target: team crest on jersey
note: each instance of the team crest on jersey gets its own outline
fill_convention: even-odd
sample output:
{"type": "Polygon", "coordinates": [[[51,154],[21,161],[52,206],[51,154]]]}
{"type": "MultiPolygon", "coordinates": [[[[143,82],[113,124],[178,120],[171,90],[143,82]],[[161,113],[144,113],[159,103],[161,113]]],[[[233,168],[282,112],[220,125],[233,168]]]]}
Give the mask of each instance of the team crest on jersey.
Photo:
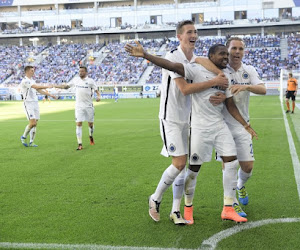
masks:
{"type": "Polygon", "coordinates": [[[195,162],[199,160],[199,156],[195,153],[194,153],[191,158],[192,161],[196,161],[195,162]]]}
{"type": "Polygon", "coordinates": [[[176,149],[175,145],[171,144],[169,146],[169,151],[171,152],[175,152],[176,150],[176,149]]]}
{"type": "Polygon", "coordinates": [[[245,79],[248,79],[249,78],[249,74],[247,72],[243,72],[242,76],[244,80],[245,79]]]}

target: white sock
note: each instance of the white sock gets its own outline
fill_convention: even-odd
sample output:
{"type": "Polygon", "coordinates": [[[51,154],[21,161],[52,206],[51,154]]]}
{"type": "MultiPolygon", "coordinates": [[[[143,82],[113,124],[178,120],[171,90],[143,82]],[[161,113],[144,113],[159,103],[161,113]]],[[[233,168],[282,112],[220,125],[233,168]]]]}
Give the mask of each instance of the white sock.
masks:
{"type": "Polygon", "coordinates": [[[156,201],[161,202],[162,198],[162,197],[164,193],[174,181],[180,172],[175,166],[171,164],[164,172],[159,182],[155,192],[151,197],[154,201],[156,201]]]}
{"type": "Polygon", "coordinates": [[[33,142],[35,138],[36,132],[36,127],[33,127],[30,131],[30,143],[34,143],[33,142]]]}
{"type": "Polygon", "coordinates": [[[242,170],[242,168],[239,168],[238,173],[238,181],[237,185],[238,189],[242,188],[251,176],[252,174],[252,169],[250,173],[247,173],[242,170]]]}
{"type": "Polygon", "coordinates": [[[186,172],[185,183],[185,205],[188,206],[192,206],[193,202],[194,194],[196,186],[197,181],[197,177],[200,171],[200,170],[197,172],[195,172],[189,169],[188,168],[186,172]]]}
{"type": "Polygon", "coordinates": [[[82,144],[82,126],[76,126],[76,133],[78,144],[82,144]]]}
{"type": "Polygon", "coordinates": [[[223,178],[224,198],[224,205],[232,205],[235,197],[236,197],[237,179],[237,174],[238,160],[235,160],[231,162],[224,163],[223,178]]]}
{"type": "Polygon", "coordinates": [[[185,168],[184,168],[175,179],[173,183],[173,198],[172,213],[176,211],[180,211],[180,207],[181,201],[183,194],[184,188],[185,172],[186,174],[185,168]]]}
{"type": "Polygon", "coordinates": [[[92,137],[93,137],[94,127],[95,126],[91,127],[93,128],[89,127],[89,136],[92,137]]]}
{"type": "Polygon", "coordinates": [[[25,128],[25,130],[23,134],[23,137],[26,138],[27,138],[27,136],[32,128],[31,127],[30,129],[28,124],[25,128]]]}

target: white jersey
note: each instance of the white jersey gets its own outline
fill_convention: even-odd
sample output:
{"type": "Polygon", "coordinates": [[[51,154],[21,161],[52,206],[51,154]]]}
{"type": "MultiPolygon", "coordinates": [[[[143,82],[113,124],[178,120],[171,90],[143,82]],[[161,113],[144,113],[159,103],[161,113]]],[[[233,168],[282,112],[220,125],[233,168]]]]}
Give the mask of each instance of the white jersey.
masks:
{"type": "MultiPolygon", "coordinates": [[[[207,89],[197,93],[192,93],[192,110],[191,127],[198,128],[208,128],[213,126],[217,123],[222,122],[224,119],[222,114],[223,106],[224,108],[224,103],[214,106],[210,103],[209,98],[217,92],[221,92],[225,94],[227,98],[231,97],[232,95],[228,89],[228,87],[225,91],[220,89],[217,87],[214,87],[207,89]]],[[[194,83],[204,82],[212,79],[216,77],[215,74],[207,70],[202,66],[196,63],[192,63],[184,66],[185,72],[185,76],[189,79],[193,80],[194,83]]],[[[225,76],[229,79],[231,78],[228,75],[225,76]]]]}
{"type": "MultiPolygon", "coordinates": [[[[232,68],[229,66],[223,71],[227,73],[228,74],[230,74],[231,81],[230,85],[257,85],[263,83],[254,67],[249,65],[242,64],[240,68],[236,71],[232,68]]],[[[250,92],[248,91],[242,91],[236,95],[233,96],[234,101],[241,115],[247,123],[248,121],[249,123],[249,104],[250,92]]],[[[229,113],[226,108],[225,108],[223,112],[226,122],[232,125],[236,125],[241,124],[233,118],[229,113]]]]}
{"type": "MultiPolygon", "coordinates": [[[[191,96],[184,96],[173,79],[179,76],[173,72],[163,69],[162,72],[162,81],[161,92],[160,107],[159,118],[162,119],[178,123],[189,123],[191,106],[191,96]]],[[[195,61],[196,56],[193,53],[193,58],[189,62],[182,50],[180,46],[178,48],[170,52],[168,52],[165,58],[173,62],[179,62],[177,63],[187,64],[195,61]]]]}
{"type": "Polygon", "coordinates": [[[36,84],[35,80],[31,79],[26,76],[22,80],[20,85],[22,96],[23,94],[23,100],[27,102],[38,102],[38,98],[36,89],[32,88],[31,86],[35,84],[36,84]]]}
{"type": "Polygon", "coordinates": [[[87,78],[81,79],[80,77],[76,77],[67,85],[75,88],[76,92],[76,102],[75,106],[76,108],[80,108],[93,107],[93,100],[94,92],[97,88],[97,86],[94,80],[90,78],[86,77],[87,78]]]}

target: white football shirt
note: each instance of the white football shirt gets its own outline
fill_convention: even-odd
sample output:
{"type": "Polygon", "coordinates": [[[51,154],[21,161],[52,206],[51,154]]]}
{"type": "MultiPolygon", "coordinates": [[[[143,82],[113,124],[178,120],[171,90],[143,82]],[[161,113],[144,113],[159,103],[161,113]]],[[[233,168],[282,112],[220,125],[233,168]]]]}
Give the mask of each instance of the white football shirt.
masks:
{"type": "MultiPolygon", "coordinates": [[[[222,103],[216,106],[212,105],[209,100],[210,96],[215,94],[216,92],[220,92],[225,93],[226,97],[228,98],[232,96],[232,95],[228,89],[228,87],[225,91],[220,89],[218,87],[214,87],[207,89],[197,93],[192,93],[192,107],[191,126],[202,129],[203,128],[208,128],[213,126],[223,120],[224,118],[222,114],[223,107],[226,106],[222,103]]],[[[202,66],[196,63],[192,63],[190,64],[184,65],[185,73],[186,78],[193,80],[193,84],[194,83],[204,82],[212,79],[216,77],[215,74],[207,70],[202,66]]],[[[231,78],[226,74],[227,79],[231,78]]]]}
{"type": "MultiPolygon", "coordinates": [[[[189,123],[191,107],[191,99],[190,95],[184,96],[179,89],[173,79],[179,76],[173,72],[167,71],[169,70],[162,69],[162,77],[161,94],[160,105],[159,118],[178,123],[189,123]]],[[[178,46],[174,51],[168,52],[165,58],[173,62],[179,62],[177,63],[187,64],[195,61],[196,56],[194,55],[190,62],[185,55],[180,46],[178,46]]],[[[187,78],[185,79],[189,82],[187,78]]]]}
{"type": "MultiPolygon", "coordinates": [[[[230,85],[257,85],[263,83],[254,67],[250,65],[248,65],[242,64],[240,68],[236,71],[228,65],[226,69],[224,71],[225,73],[230,75],[231,81],[230,85]]],[[[249,122],[250,117],[249,116],[249,104],[250,92],[248,91],[242,91],[236,95],[233,96],[234,101],[240,113],[246,122],[249,122]]],[[[233,118],[229,113],[225,107],[223,114],[227,123],[234,125],[241,124],[233,118]]]]}
{"type": "Polygon", "coordinates": [[[80,77],[76,77],[67,85],[71,87],[71,88],[75,88],[76,94],[76,102],[75,107],[78,108],[93,107],[93,100],[94,92],[97,88],[97,86],[94,80],[88,77],[81,79],[80,77]]]}
{"type": "Polygon", "coordinates": [[[20,84],[21,92],[23,96],[23,100],[29,102],[38,102],[38,98],[36,89],[32,88],[31,86],[35,84],[36,84],[35,80],[31,79],[26,76],[23,78],[20,84]]]}

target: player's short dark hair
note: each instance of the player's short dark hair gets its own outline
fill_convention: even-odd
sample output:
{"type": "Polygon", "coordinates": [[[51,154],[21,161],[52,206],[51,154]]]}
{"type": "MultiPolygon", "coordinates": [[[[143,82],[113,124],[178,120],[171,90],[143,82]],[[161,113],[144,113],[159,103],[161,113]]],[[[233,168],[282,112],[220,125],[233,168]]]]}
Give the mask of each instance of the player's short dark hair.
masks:
{"type": "Polygon", "coordinates": [[[294,75],[290,72],[288,75],[292,77],[294,75]]]}
{"type": "Polygon", "coordinates": [[[24,70],[26,72],[31,69],[35,67],[29,65],[25,67],[24,70]]]}
{"type": "Polygon", "coordinates": [[[194,22],[190,20],[186,20],[182,21],[177,24],[176,31],[177,34],[182,34],[183,30],[183,27],[186,25],[194,25],[194,22]]]}
{"type": "Polygon", "coordinates": [[[215,54],[219,48],[220,47],[225,47],[226,49],[226,46],[222,44],[216,44],[212,45],[209,49],[208,54],[208,58],[211,58],[211,55],[215,54]]]}
{"type": "Polygon", "coordinates": [[[81,66],[78,68],[82,69],[81,68],[85,69],[86,73],[87,71],[87,67],[85,66],[81,66]]]}
{"type": "Polygon", "coordinates": [[[238,37],[230,37],[226,42],[226,44],[225,44],[227,48],[230,46],[231,41],[239,41],[243,42],[244,46],[245,45],[244,40],[242,38],[238,37]]]}

